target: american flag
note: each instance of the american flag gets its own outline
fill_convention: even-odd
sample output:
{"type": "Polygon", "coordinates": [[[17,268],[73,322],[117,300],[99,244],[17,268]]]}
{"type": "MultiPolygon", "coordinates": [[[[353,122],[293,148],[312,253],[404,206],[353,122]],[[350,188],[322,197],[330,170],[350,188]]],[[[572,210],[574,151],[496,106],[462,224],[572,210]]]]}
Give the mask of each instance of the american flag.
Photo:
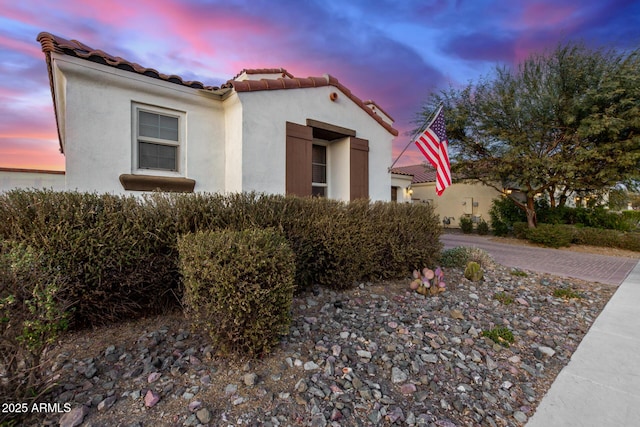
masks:
{"type": "Polygon", "coordinates": [[[445,126],[444,116],[441,105],[435,118],[422,134],[418,137],[415,143],[419,149],[430,163],[436,170],[436,192],[438,196],[441,196],[446,188],[451,185],[451,179],[450,164],[448,154],[448,143],[445,126]]]}

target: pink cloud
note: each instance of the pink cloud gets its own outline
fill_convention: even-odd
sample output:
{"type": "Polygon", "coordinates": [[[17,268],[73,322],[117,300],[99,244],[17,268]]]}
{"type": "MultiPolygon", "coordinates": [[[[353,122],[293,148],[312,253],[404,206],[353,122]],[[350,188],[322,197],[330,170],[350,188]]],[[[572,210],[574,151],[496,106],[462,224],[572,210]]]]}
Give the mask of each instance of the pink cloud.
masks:
{"type": "Polygon", "coordinates": [[[35,132],[32,134],[0,136],[0,150],[2,153],[0,160],[0,167],[6,167],[32,169],[55,170],[64,170],[64,157],[59,151],[59,146],[57,142],[57,136],[39,134],[35,132]]]}
{"type": "Polygon", "coordinates": [[[28,56],[32,58],[42,59],[42,53],[38,46],[34,43],[28,43],[24,41],[11,38],[5,36],[0,33],[0,47],[2,47],[17,54],[24,55],[28,56]]]}
{"type": "MultiPolygon", "coordinates": [[[[510,25],[516,28],[553,28],[571,26],[578,26],[579,22],[578,17],[578,5],[562,5],[557,2],[549,3],[537,2],[524,5],[520,17],[511,23],[505,22],[506,27],[510,25]]],[[[584,9],[584,4],[580,6],[584,9]]]]}

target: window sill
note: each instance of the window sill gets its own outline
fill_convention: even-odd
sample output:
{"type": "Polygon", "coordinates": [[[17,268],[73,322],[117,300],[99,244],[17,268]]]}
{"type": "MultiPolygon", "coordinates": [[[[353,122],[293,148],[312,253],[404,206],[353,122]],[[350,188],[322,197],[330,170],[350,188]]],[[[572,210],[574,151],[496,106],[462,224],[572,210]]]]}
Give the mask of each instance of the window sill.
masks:
{"type": "Polygon", "coordinates": [[[122,174],[119,177],[120,182],[125,190],[134,191],[153,191],[157,190],[169,192],[194,192],[195,180],[179,177],[171,177],[144,175],[122,174]]]}

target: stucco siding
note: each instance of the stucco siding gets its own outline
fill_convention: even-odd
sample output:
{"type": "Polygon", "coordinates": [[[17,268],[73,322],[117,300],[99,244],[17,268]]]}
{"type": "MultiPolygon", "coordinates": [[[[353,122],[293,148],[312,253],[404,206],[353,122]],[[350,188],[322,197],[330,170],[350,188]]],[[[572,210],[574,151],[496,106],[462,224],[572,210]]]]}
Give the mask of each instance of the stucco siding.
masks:
{"type": "Polygon", "coordinates": [[[59,112],[65,116],[63,133],[67,176],[67,189],[74,190],[119,193],[125,192],[118,178],[122,174],[140,173],[167,176],[178,176],[195,179],[197,191],[222,191],[224,187],[225,126],[223,109],[219,100],[210,98],[201,91],[149,78],[131,78],[131,73],[80,60],[64,58],[56,61],[56,70],[65,74],[67,82],[72,80],[74,84],[67,84],[62,100],[67,111],[59,112]],[[171,110],[182,115],[181,124],[182,138],[179,156],[183,159],[177,172],[139,171],[134,164],[134,106],[171,110]]]}
{"type": "MultiPolygon", "coordinates": [[[[263,191],[273,193],[283,193],[285,186],[285,151],[286,125],[287,121],[305,125],[308,118],[333,125],[355,130],[358,138],[369,140],[369,195],[372,200],[389,200],[391,179],[387,171],[391,157],[391,144],[393,136],[348,98],[340,93],[336,101],[332,101],[328,96],[337,89],[329,86],[317,88],[278,90],[238,93],[243,109],[243,188],[247,191],[263,191]]],[[[343,190],[344,183],[341,179],[334,182],[338,187],[329,190],[341,199],[348,191],[343,190]]]]}
{"type": "Polygon", "coordinates": [[[8,168],[0,168],[0,193],[16,189],[50,189],[56,191],[63,191],[65,188],[65,177],[64,172],[40,171],[19,170],[8,168]]]}

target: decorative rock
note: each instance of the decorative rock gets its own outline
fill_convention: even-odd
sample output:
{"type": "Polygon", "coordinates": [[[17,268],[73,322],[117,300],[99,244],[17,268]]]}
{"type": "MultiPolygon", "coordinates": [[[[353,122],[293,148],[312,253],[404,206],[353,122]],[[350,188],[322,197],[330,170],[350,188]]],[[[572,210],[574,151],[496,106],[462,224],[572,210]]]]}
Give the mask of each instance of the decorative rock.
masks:
{"type": "Polygon", "coordinates": [[[116,396],[110,396],[100,402],[97,407],[98,411],[102,411],[106,409],[109,409],[114,404],[116,400],[116,396]]]}
{"type": "Polygon", "coordinates": [[[202,402],[198,401],[194,401],[189,403],[188,408],[190,412],[194,412],[198,410],[202,406],[202,402]]]}
{"type": "Polygon", "coordinates": [[[316,364],[316,363],[312,361],[307,361],[309,362],[304,363],[304,370],[307,371],[316,370],[320,368],[320,366],[316,364]]]}
{"type": "Polygon", "coordinates": [[[391,378],[392,382],[395,383],[400,383],[405,382],[408,378],[407,374],[401,369],[397,367],[394,366],[392,369],[391,378]]]}
{"type": "Polygon", "coordinates": [[[85,417],[89,413],[89,409],[83,405],[84,406],[77,407],[66,413],[61,417],[59,423],[60,427],[75,427],[81,425],[85,417]]]}
{"type": "Polygon", "coordinates": [[[498,366],[496,362],[489,356],[487,354],[486,359],[487,370],[491,371],[495,370],[498,366]]]}
{"type": "Polygon", "coordinates": [[[206,408],[201,408],[203,409],[199,409],[196,413],[196,416],[199,421],[204,424],[208,424],[211,420],[211,415],[210,411],[206,408]]]}
{"type": "Polygon", "coordinates": [[[507,390],[509,390],[513,385],[514,384],[509,381],[505,381],[501,384],[501,388],[507,390]]]}
{"type": "Polygon", "coordinates": [[[540,360],[545,358],[549,358],[554,356],[556,352],[552,348],[545,346],[539,346],[534,352],[535,357],[540,360]]]}
{"type": "Polygon", "coordinates": [[[463,312],[457,309],[453,309],[450,313],[451,317],[454,319],[464,320],[464,317],[463,312]]]}
{"type": "Polygon", "coordinates": [[[528,418],[523,412],[519,411],[515,411],[513,414],[514,418],[519,422],[523,424],[527,422],[528,418]]]}
{"type": "Polygon", "coordinates": [[[401,393],[405,395],[410,395],[416,392],[417,390],[416,386],[412,383],[406,383],[402,385],[400,389],[401,393]]]}
{"type": "Polygon", "coordinates": [[[372,356],[371,352],[363,350],[358,350],[357,353],[358,356],[364,359],[371,359],[372,357],[372,356]]]}
{"type": "Polygon", "coordinates": [[[257,382],[258,378],[257,374],[253,373],[248,373],[243,376],[243,380],[246,386],[254,386],[257,382]]]}
{"type": "Polygon", "coordinates": [[[158,372],[154,372],[154,373],[149,374],[148,379],[148,383],[152,383],[158,380],[162,375],[162,374],[158,372]]]}
{"type": "MultiPolygon", "coordinates": [[[[558,356],[554,363],[565,364],[612,292],[605,286],[585,290],[584,303],[563,303],[550,296],[549,288],[539,287],[539,275],[513,276],[508,269],[498,266],[487,270],[484,288],[463,280],[455,268],[447,273],[448,292],[437,298],[417,298],[403,287],[369,285],[340,292],[320,287],[316,296],[294,296],[290,333],[283,338],[275,351],[260,361],[226,363],[212,344],[205,347],[206,337],[202,332],[185,333],[182,320],[161,326],[145,323],[146,330],[109,342],[100,341],[96,358],[88,358],[73,346],[55,349],[52,380],[62,385],[52,393],[51,400],[59,403],[82,402],[87,404],[60,418],[64,426],[99,425],[103,417],[137,420],[144,413],[145,425],[181,424],[186,426],[209,425],[260,425],[278,427],[291,423],[290,416],[303,417],[308,425],[437,425],[441,427],[457,425],[524,425],[543,395],[556,369],[547,369],[546,358],[558,356]],[[518,345],[507,349],[481,335],[481,328],[488,330],[498,326],[508,326],[518,338],[518,345]],[[211,393],[226,394],[227,406],[215,411],[202,402],[211,393]],[[490,297],[498,291],[522,300],[506,306],[490,297]]],[[[55,421],[53,413],[44,420],[49,426],[55,421]]],[[[37,425],[33,415],[25,425],[37,425]]],[[[551,279],[554,286],[562,281],[551,279]]]]}
{"type": "Polygon", "coordinates": [[[159,402],[160,398],[160,397],[157,393],[152,390],[148,390],[144,398],[145,406],[150,408],[154,406],[159,402]]]}

